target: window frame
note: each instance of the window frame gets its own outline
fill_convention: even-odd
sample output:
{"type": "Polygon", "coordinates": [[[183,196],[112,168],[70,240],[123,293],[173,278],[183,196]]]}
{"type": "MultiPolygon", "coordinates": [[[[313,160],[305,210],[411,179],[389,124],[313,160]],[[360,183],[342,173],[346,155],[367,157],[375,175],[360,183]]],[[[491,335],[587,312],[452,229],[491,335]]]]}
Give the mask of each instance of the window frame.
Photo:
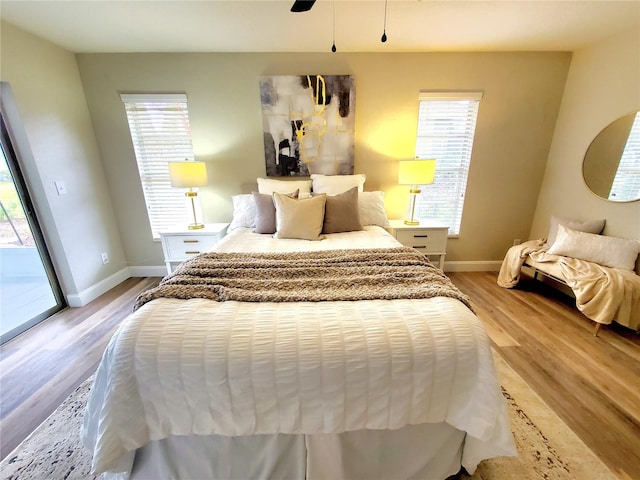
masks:
{"type": "Polygon", "coordinates": [[[136,159],[137,168],[145,201],[146,210],[153,239],[159,241],[161,232],[185,223],[187,217],[185,193],[188,189],[171,187],[168,163],[172,161],[193,161],[194,157],[189,116],[187,95],[183,93],[121,93],[120,97],[123,103],[136,159]]]}
{"type": "Polygon", "coordinates": [[[436,172],[433,185],[420,185],[421,192],[416,199],[416,218],[434,220],[449,226],[449,238],[457,238],[460,234],[469,172],[478,118],[480,102],[483,96],[483,91],[420,91],[418,99],[418,115],[416,136],[415,159],[436,159],[436,172]],[[442,104],[429,112],[428,105],[422,102],[449,102],[449,105],[442,104]],[[446,117],[443,106],[448,106],[453,113],[446,117]],[[452,185],[449,179],[456,178],[453,190],[447,191],[452,185]],[[460,113],[464,104],[459,102],[466,102],[466,113],[460,113]],[[452,120],[458,120],[454,125],[452,120]]]}

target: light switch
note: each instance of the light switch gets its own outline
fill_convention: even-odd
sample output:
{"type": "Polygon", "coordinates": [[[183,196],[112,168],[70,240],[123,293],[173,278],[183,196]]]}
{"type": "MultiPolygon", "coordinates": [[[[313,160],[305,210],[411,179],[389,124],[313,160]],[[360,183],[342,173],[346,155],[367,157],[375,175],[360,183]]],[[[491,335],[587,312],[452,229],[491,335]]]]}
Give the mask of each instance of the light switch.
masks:
{"type": "Polygon", "coordinates": [[[64,195],[68,193],[64,182],[59,180],[57,180],[53,182],[55,184],[58,195],[64,195]]]}

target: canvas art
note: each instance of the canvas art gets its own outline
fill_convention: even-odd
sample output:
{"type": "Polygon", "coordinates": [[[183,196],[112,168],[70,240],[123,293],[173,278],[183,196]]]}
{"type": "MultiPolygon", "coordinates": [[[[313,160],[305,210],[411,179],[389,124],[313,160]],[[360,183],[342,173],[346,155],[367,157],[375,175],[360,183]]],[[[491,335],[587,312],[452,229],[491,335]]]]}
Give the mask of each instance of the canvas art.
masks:
{"type": "Polygon", "coordinates": [[[260,87],[263,121],[266,176],[307,176],[311,174],[338,175],[354,173],[354,146],[355,98],[354,77],[347,75],[290,75],[286,76],[266,76],[260,78],[260,87]]]}

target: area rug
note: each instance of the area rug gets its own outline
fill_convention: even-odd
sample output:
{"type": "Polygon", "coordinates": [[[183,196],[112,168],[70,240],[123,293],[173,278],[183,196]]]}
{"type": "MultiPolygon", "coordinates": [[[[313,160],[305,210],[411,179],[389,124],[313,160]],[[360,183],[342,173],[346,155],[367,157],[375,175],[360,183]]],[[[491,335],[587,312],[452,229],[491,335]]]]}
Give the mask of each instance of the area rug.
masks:
{"type": "Polygon", "coordinates": [[[545,403],[529,386],[495,351],[494,361],[500,379],[502,392],[508,404],[512,430],[518,451],[518,457],[501,457],[483,461],[472,476],[461,475],[459,480],[505,480],[509,479],[526,480],[616,480],[617,478],[607,467],[545,403]]]}
{"type": "MultiPolygon", "coordinates": [[[[455,477],[461,480],[615,480],[616,478],[608,469],[561,420],[498,355],[494,354],[495,361],[502,387],[502,392],[509,406],[512,428],[519,453],[518,457],[503,457],[483,461],[472,476],[462,473],[455,477]]],[[[91,385],[91,378],[79,386],[52,415],[0,463],[0,478],[8,480],[86,480],[103,479],[90,473],[90,456],[81,446],[79,434],[84,408],[91,385]]]]}

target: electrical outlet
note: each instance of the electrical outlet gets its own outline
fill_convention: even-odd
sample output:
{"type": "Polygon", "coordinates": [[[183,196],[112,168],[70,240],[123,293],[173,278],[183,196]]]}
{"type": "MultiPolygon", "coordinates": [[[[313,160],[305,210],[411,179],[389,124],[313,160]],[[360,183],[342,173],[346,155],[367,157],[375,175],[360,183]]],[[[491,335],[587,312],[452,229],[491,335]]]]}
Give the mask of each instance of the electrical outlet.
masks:
{"type": "Polygon", "coordinates": [[[513,246],[519,245],[521,243],[521,239],[514,239],[513,244],[513,246]]]}
{"type": "Polygon", "coordinates": [[[103,252],[101,255],[102,263],[106,265],[107,264],[109,263],[109,259],[108,254],[107,252],[103,252]]]}

